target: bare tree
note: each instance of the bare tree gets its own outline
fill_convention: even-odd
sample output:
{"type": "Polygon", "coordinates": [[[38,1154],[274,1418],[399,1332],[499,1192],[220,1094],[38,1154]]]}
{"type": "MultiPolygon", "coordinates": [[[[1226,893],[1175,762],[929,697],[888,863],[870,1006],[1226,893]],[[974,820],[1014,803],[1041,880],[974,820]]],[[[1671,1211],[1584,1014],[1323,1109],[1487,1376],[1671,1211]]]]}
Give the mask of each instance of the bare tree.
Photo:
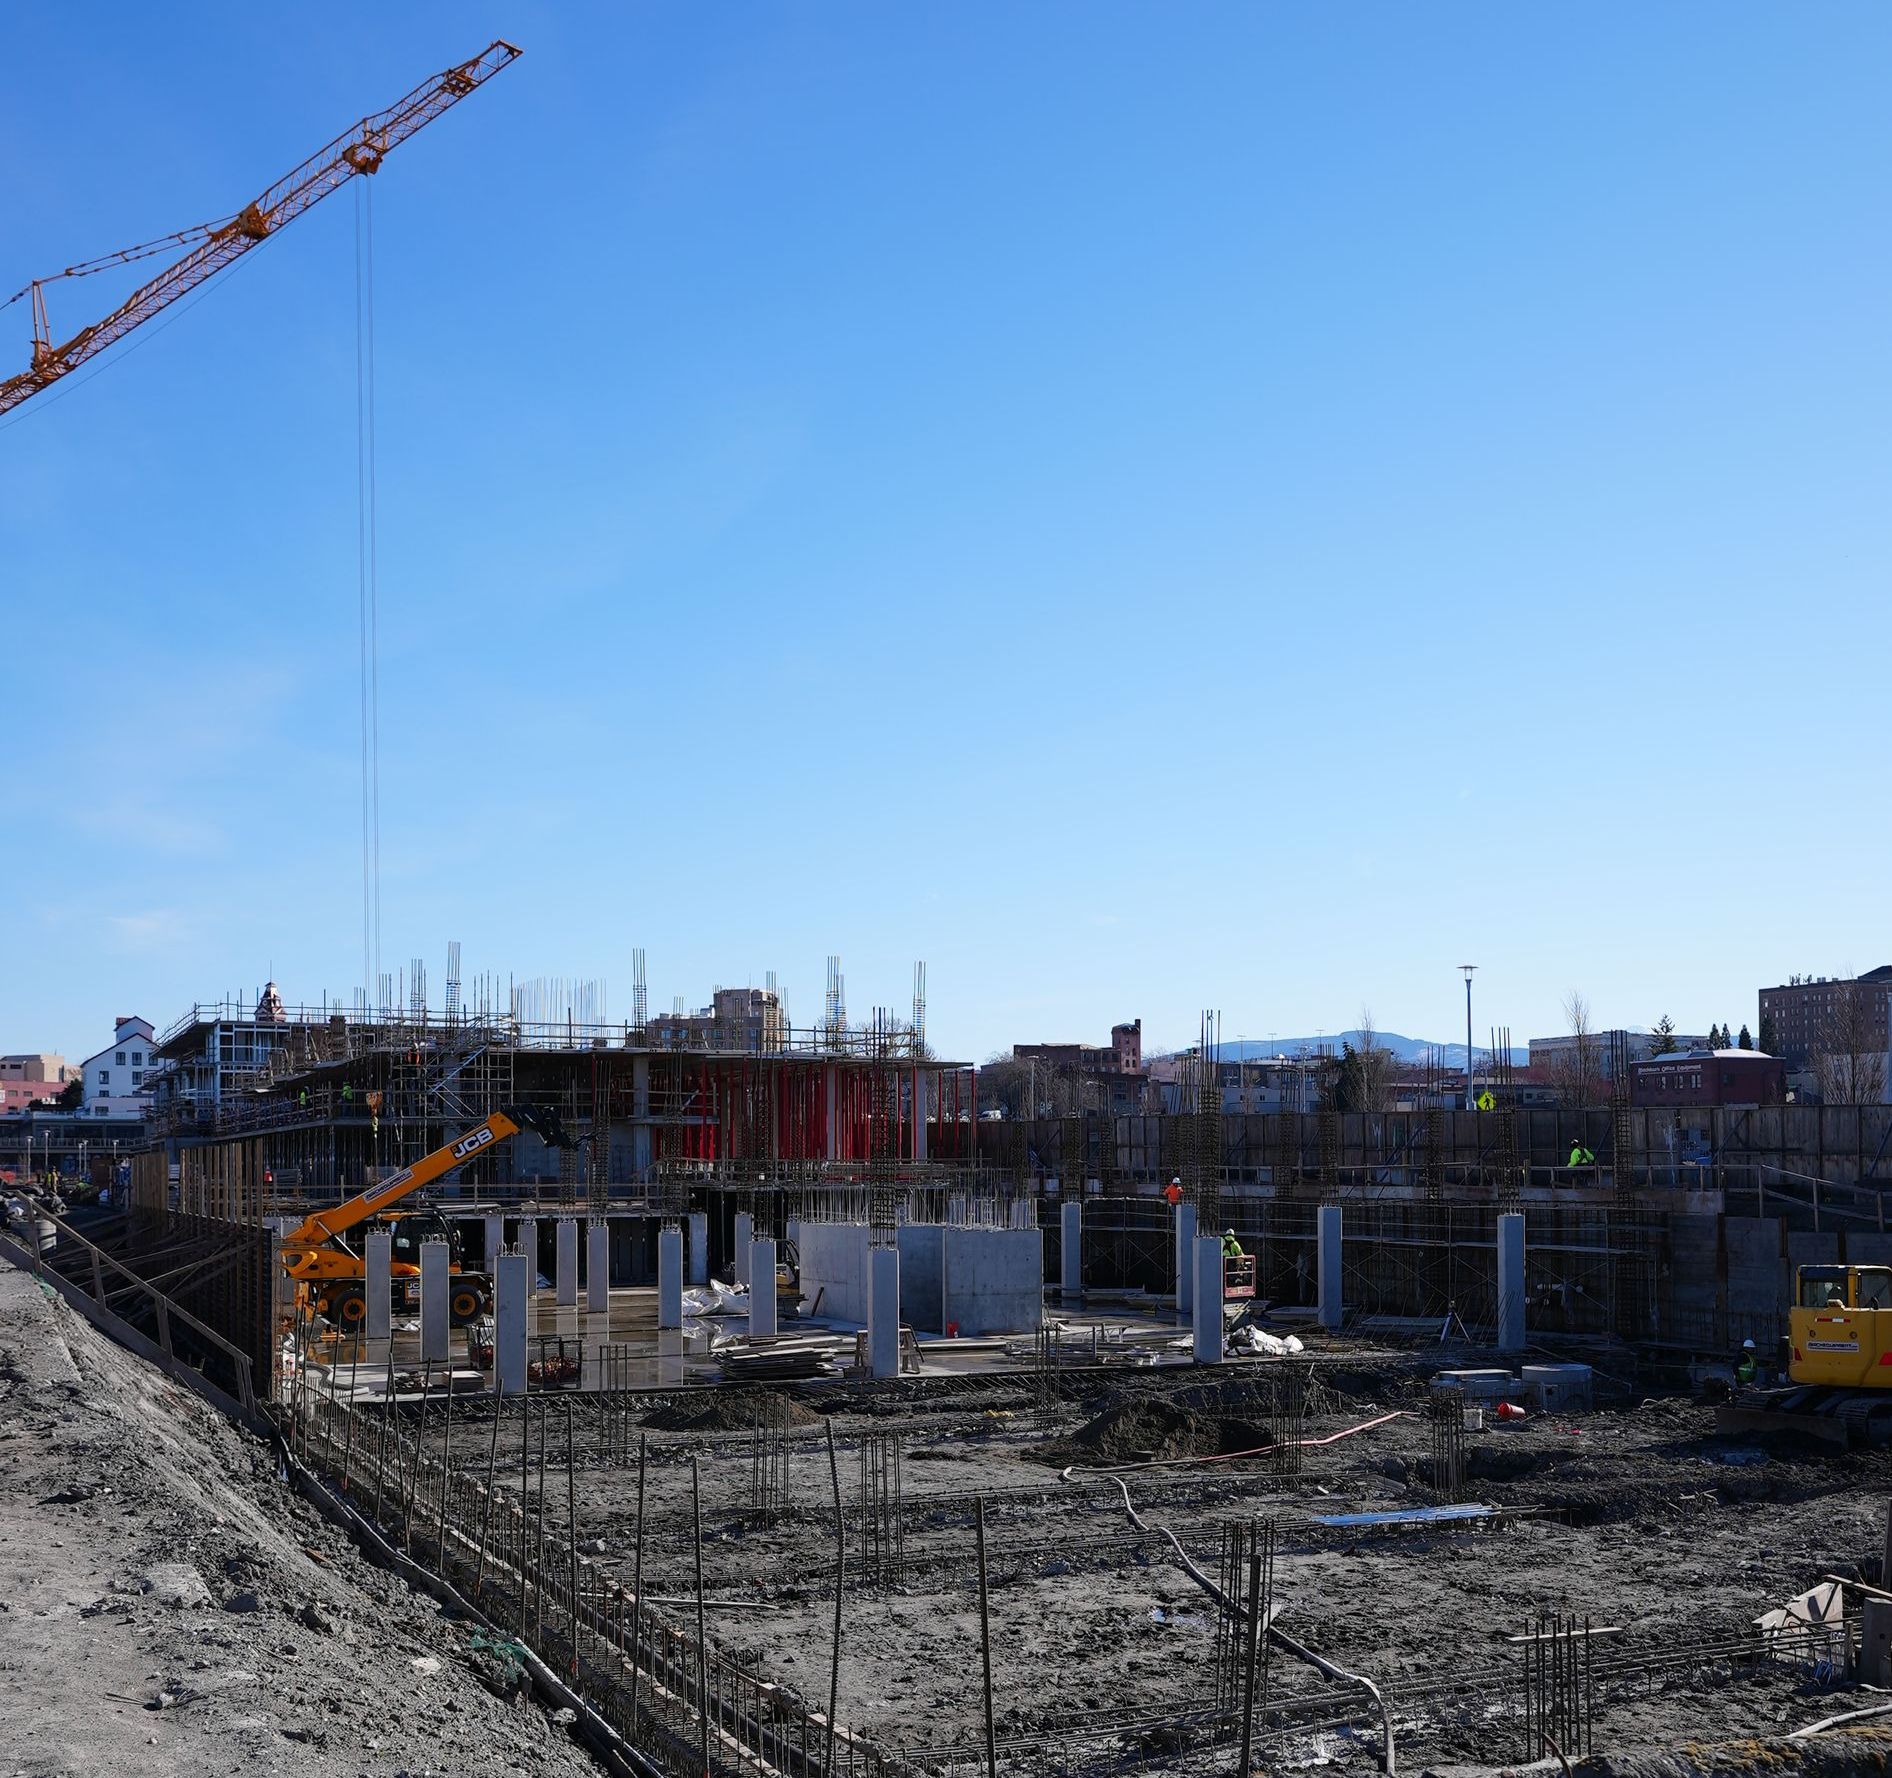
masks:
{"type": "Polygon", "coordinates": [[[1371,1009],[1363,1004],[1359,1013],[1358,1038],[1358,1087],[1361,1109],[1371,1113],[1385,1112],[1392,1053],[1380,1045],[1371,1009]]]}
{"type": "Polygon", "coordinates": [[[1573,990],[1563,1004],[1571,1040],[1555,1063],[1555,1079],[1560,1098],[1569,1107],[1580,1109],[1596,1104],[1602,1095],[1603,1062],[1601,1041],[1592,1028],[1590,1007],[1581,992],[1573,990]]]}
{"type": "Polygon", "coordinates": [[[1834,984],[1833,1005],[1819,1032],[1819,1045],[1812,1058],[1817,1087],[1825,1104],[1855,1104],[1880,1103],[1885,1099],[1887,1023],[1884,989],[1849,979],[1834,984]]]}

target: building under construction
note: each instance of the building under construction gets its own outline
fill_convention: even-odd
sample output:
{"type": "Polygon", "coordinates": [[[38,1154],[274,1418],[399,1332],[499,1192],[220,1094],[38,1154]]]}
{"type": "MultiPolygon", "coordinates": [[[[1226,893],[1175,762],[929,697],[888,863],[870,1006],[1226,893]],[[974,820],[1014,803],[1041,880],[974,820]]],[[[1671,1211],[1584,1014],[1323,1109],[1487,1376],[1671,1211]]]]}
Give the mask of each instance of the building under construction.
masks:
{"type": "Polygon", "coordinates": [[[617,1025],[413,1007],[374,1014],[286,1005],[271,985],[254,1007],[230,1001],[195,1006],[154,1044],[151,1127],[157,1146],[137,1164],[134,1187],[140,1203],[244,1221],[342,1197],[452,1140],[497,1107],[521,1101],[555,1108],[577,1146],[552,1150],[528,1134],[466,1164],[452,1189],[510,1205],[541,1201],[592,1205],[657,1203],[663,1181],[858,1178],[868,1167],[912,1169],[969,1161],[977,1122],[976,1079],[970,1069],[932,1057],[915,1027],[878,1015],[864,1028],[836,1020],[808,1030],[789,1027],[771,990],[746,990],[706,1012],[617,1025]]]}

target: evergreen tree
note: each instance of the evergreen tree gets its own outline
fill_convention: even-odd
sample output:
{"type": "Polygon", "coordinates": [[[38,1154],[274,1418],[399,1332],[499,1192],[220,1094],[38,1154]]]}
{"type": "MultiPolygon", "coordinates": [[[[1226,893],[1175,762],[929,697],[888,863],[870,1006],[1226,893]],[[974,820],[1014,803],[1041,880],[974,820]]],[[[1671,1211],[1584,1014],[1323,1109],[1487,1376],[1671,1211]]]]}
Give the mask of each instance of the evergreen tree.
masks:
{"type": "Polygon", "coordinates": [[[1759,1048],[1762,1053],[1771,1055],[1776,1053],[1777,1033],[1772,1015],[1768,1013],[1761,1018],[1759,1034],[1759,1048]]]}
{"type": "Polygon", "coordinates": [[[1657,1056],[1674,1053],[1679,1047],[1675,1039],[1673,1020],[1665,1012],[1653,1028],[1650,1055],[1657,1056]]]}
{"type": "Polygon", "coordinates": [[[1737,1041],[1737,1047],[1743,1050],[1752,1051],[1755,1047],[1753,1038],[1745,1022],[1739,1033],[1737,1041]]]}

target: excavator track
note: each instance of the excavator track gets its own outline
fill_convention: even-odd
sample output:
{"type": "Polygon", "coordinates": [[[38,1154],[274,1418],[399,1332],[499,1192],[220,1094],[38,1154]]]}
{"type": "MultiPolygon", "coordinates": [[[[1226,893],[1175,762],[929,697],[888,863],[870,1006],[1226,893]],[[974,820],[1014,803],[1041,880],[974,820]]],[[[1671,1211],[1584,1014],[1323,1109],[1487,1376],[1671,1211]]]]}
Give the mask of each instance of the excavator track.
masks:
{"type": "Polygon", "coordinates": [[[1892,1392],[1811,1385],[1788,1386],[1744,1391],[1716,1409],[1716,1431],[1725,1434],[1760,1433],[1788,1433],[1847,1449],[1892,1446],[1892,1392]]]}

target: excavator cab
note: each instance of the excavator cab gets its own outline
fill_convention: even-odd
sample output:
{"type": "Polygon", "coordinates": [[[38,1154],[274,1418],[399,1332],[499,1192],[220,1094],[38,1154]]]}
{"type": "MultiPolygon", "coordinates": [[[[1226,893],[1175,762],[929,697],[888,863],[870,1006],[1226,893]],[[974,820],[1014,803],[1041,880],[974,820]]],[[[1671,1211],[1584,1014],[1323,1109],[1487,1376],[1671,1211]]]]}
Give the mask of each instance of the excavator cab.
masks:
{"type": "Polygon", "coordinates": [[[417,1279],[420,1265],[420,1247],[424,1241],[445,1241],[449,1248],[451,1269],[458,1271],[462,1260],[462,1242],[458,1226],[433,1209],[419,1209],[378,1220],[392,1230],[391,1263],[397,1278],[409,1270],[417,1279]]]}
{"type": "Polygon", "coordinates": [[[1790,1311],[1790,1377],[1794,1383],[1892,1391],[1892,1266],[1810,1265],[1797,1269],[1794,1307],[1790,1311]]]}

